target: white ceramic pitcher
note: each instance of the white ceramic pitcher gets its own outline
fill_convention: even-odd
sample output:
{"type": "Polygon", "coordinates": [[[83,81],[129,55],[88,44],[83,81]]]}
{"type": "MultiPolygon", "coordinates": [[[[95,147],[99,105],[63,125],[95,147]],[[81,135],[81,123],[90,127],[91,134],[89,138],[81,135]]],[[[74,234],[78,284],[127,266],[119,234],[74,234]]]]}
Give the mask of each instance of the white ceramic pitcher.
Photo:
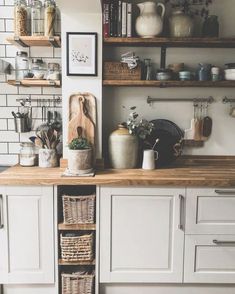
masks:
{"type": "Polygon", "coordinates": [[[163,19],[165,12],[165,5],[161,3],[155,4],[157,3],[149,1],[147,2],[137,4],[140,10],[140,15],[137,17],[136,22],[136,31],[138,35],[144,38],[152,38],[162,33],[163,27],[163,19]],[[157,7],[161,6],[162,10],[161,15],[157,15],[157,7]]]}

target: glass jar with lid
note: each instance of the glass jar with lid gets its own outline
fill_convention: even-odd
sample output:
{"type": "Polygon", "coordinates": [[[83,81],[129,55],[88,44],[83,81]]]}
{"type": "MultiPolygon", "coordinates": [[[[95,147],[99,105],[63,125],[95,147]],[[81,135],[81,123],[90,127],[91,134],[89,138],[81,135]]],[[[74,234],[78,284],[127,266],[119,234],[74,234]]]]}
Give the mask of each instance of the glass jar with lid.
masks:
{"type": "Polygon", "coordinates": [[[15,77],[17,81],[23,80],[23,79],[28,77],[29,75],[29,60],[27,52],[21,51],[17,51],[15,61],[15,77]]]}
{"type": "Polygon", "coordinates": [[[16,0],[14,6],[14,32],[15,36],[26,36],[28,35],[27,30],[27,4],[25,0],[16,0]]]}
{"type": "Polygon", "coordinates": [[[44,4],[44,35],[47,36],[54,36],[56,20],[56,6],[55,1],[51,0],[46,0],[44,4]]]}
{"type": "Polygon", "coordinates": [[[60,74],[60,65],[57,63],[48,63],[48,69],[47,76],[47,80],[60,80],[61,75],[60,74]]]}
{"type": "Polygon", "coordinates": [[[33,58],[31,62],[31,73],[33,74],[33,78],[36,79],[44,79],[46,72],[45,65],[42,59],[40,58],[33,58]]]}
{"type": "Polygon", "coordinates": [[[42,2],[39,0],[32,0],[31,3],[31,35],[36,36],[44,35],[44,22],[43,15],[44,17],[42,2]]]}
{"type": "Polygon", "coordinates": [[[32,166],[36,165],[37,157],[37,156],[34,144],[30,142],[25,142],[20,144],[21,147],[19,156],[20,160],[20,165],[23,166],[32,166]]]}

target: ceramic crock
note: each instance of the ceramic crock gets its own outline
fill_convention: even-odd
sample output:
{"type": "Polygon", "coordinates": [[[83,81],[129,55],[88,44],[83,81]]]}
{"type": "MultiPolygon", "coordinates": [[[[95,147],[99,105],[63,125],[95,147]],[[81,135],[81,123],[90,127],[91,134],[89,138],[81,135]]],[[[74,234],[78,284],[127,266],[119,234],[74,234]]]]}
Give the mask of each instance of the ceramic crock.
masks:
{"type": "Polygon", "coordinates": [[[151,38],[156,36],[162,33],[163,27],[163,19],[165,12],[165,8],[164,4],[160,3],[156,4],[157,3],[149,1],[147,2],[137,4],[140,10],[140,15],[137,17],[136,22],[136,31],[138,35],[144,38],[151,38]],[[157,7],[161,6],[162,10],[161,15],[157,15],[157,7]]]}
{"type": "Polygon", "coordinates": [[[177,10],[173,12],[172,15],[169,20],[170,34],[171,37],[192,37],[194,33],[194,22],[193,18],[186,14],[181,10],[177,10]]]}
{"type": "Polygon", "coordinates": [[[137,167],[138,161],[138,139],[136,136],[129,134],[129,130],[122,125],[119,125],[117,130],[111,133],[110,137],[109,138],[109,155],[110,163],[113,168],[120,169],[129,169],[137,167]]]}
{"type": "Polygon", "coordinates": [[[39,149],[39,167],[45,168],[56,167],[58,166],[58,158],[57,153],[55,149],[39,149]]]}
{"type": "Polygon", "coordinates": [[[68,169],[70,173],[75,174],[86,174],[92,172],[93,168],[93,153],[92,148],[88,148],[90,149],[78,150],[68,150],[68,169]]]}

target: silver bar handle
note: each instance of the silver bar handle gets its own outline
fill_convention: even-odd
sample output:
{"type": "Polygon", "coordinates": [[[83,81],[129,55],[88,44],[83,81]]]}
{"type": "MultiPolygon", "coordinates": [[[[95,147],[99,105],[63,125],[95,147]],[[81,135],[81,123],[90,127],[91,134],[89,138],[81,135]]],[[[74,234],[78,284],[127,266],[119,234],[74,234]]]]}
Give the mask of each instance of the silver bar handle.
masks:
{"type": "Polygon", "coordinates": [[[3,215],[3,197],[4,196],[0,195],[0,228],[1,230],[4,226],[3,215]]]}
{"type": "Polygon", "coordinates": [[[215,193],[218,194],[223,195],[227,195],[234,194],[235,196],[235,190],[215,190],[215,193]]]}
{"type": "Polygon", "coordinates": [[[233,241],[218,240],[214,239],[216,240],[213,240],[213,243],[217,245],[235,245],[235,240],[233,241]]]}
{"type": "Polygon", "coordinates": [[[179,221],[178,228],[179,230],[183,230],[184,229],[183,220],[183,210],[184,200],[184,196],[180,194],[179,197],[179,221]]]}

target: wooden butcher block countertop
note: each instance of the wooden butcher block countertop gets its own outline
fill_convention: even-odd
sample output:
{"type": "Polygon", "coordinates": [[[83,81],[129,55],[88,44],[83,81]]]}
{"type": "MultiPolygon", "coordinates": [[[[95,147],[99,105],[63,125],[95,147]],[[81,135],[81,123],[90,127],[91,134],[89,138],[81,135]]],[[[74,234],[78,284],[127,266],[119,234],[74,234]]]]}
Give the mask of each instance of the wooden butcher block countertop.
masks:
{"type": "Polygon", "coordinates": [[[186,157],[179,159],[175,165],[170,167],[148,171],[140,169],[122,170],[106,169],[97,171],[95,177],[62,177],[62,173],[64,172],[65,168],[50,168],[28,167],[15,166],[11,167],[0,174],[0,185],[124,185],[139,185],[145,186],[149,185],[164,186],[173,186],[224,187],[235,187],[235,157],[224,156],[216,157],[186,157]]]}

